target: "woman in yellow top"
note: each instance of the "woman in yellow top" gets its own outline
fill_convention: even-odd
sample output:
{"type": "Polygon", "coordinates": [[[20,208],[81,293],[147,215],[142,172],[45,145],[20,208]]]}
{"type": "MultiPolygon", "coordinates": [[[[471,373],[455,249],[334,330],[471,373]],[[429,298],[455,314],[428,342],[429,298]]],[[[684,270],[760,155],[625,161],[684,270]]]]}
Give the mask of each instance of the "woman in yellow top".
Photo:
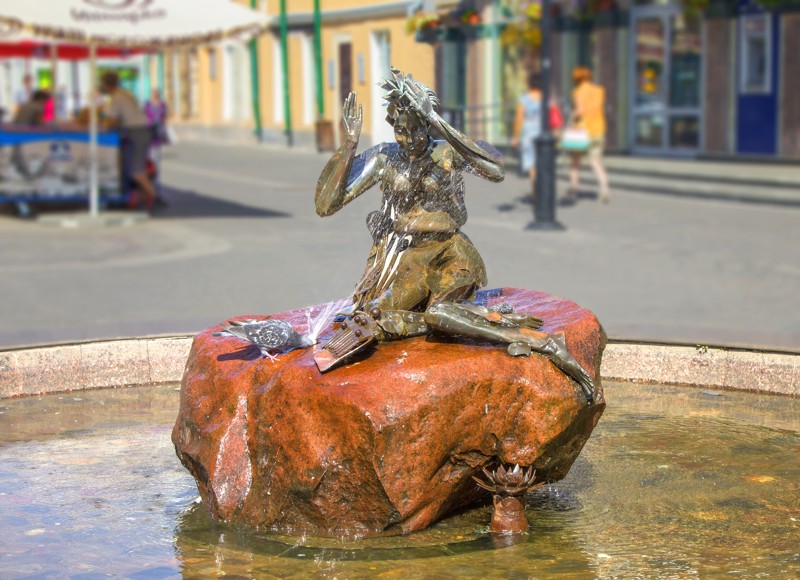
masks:
{"type": "MultiPolygon", "coordinates": [[[[589,163],[596,177],[600,187],[599,200],[604,203],[609,203],[610,197],[607,174],[602,160],[606,129],[606,125],[604,108],[605,104],[605,90],[591,81],[591,71],[585,67],[576,67],[572,74],[575,87],[573,91],[573,121],[577,126],[586,130],[590,139],[590,144],[587,152],[589,163]]],[[[571,152],[570,175],[570,198],[575,201],[578,195],[579,179],[579,170],[584,152],[571,152]]]]}

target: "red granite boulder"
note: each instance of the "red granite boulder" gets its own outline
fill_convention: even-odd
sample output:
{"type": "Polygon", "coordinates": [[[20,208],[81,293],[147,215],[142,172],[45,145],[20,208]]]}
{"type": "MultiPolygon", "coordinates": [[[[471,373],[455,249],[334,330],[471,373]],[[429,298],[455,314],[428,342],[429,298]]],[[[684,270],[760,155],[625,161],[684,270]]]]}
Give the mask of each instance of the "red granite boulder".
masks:
{"type": "MultiPolygon", "coordinates": [[[[315,367],[312,349],[291,351],[273,361],[261,357],[255,347],[234,337],[212,336],[220,327],[208,329],[195,338],[182,382],[180,409],[172,436],[178,456],[197,481],[202,499],[216,519],[291,532],[372,534],[396,528],[405,533],[424,528],[454,510],[486,498],[470,477],[493,462],[536,466],[538,478],[554,481],[564,478],[606,407],[598,373],[606,337],[595,316],[572,302],[542,293],[511,288],[480,292],[478,298],[490,306],[506,300],[518,311],[544,318],[544,332],[563,332],[570,352],[593,377],[597,388],[595,404],[588,405],[578,385],[542,356],[511,358],[502,346],[470,343],[431,336],[379,344],[361,359],[322,375],[315,367]]],[[[305,332],[307,309],[272,315],[305,332]]]]}

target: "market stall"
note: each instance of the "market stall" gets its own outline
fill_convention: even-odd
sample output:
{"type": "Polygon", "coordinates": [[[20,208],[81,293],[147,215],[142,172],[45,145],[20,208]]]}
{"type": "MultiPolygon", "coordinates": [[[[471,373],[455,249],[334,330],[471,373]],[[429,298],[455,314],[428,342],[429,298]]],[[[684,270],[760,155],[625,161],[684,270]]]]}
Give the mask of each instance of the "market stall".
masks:
{"type": "MultiPolygon", "coordinates": [[[[161,50],[208,43],[231,37],[244,39],[263,30],[267,23],[266,15],[257,13],[229,0],[207,0],[200,11],[195,0],[134,0],[123,2],[90,2],[83,0],[50,0],[46,3],[38,2],[21,3],[17,0],[0,0],[0,22],[12,31],[31,35],[54,42],[87,46],[90,66],[90,78],[96,79],[96,60],[101,46],[125,49],[161,50]]],[[[100,135],[95,99],[90,99],[88,146],[89,171],[88,175],[89,216],[97,217],[101,208],[100,135]]]]}
{"type": "MultiPolygon", "coordinates": [[[[9,123],[0,124],[0,205],[13,205],[21,216],[29,217],[39,205],[86,205],[90,195],[90,175],[91,169],[89,120],[87,114],[81,124],[78,120],[34,126],[17,125],[9,123]]],[[[50,40],[23,33],[6,31],[0,34],[0,58],[25,58],[50,59],[53,73],[52,85],[56,83],[56,60],[86,60],[89,56],[89,48],[74,44],[58,44],[50,40]]],[[[102,208],[127,204],[130,191],[122,177],[119,134],[112,131],[99,131],[97,145],[99,203],[102,208]]],[[[97,49],[97,57],[120,59],[142,51],[104,46],[97,49]]]]}
{"type": "MultiPolygon", "coordinates": [[[[0,127],[0,203],[13,205],[19,215],[26,217],[33,215],[36,206],[47,204],[59,205],[76,204],[85,205],[89,196],[91,161],[89,151],[89,134],[85,127],[75,126],[31,128],[6,125],[0,127]]],[[[118,133],[111,131],[101,131],[97,137],[97,155],[98,187],[101,207],[108,207],[127,204],[130,191],[121,182],[118,133]]]]}

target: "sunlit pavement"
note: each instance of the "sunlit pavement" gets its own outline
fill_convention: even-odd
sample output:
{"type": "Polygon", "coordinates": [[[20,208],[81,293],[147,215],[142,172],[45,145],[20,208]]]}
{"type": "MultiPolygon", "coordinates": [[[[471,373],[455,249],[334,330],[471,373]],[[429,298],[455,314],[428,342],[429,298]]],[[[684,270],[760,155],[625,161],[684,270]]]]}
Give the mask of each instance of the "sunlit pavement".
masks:
{"type": "MultiPolygon", "coordinates": [[[[269,313],[346,297],[358,280],[371,244],[364,218],[380,204],[377,187],[329,218],[321,219],[314,212],[314,185],[327,156],[275,146],[236,146],[183,143],[166,152],[163,172],[170,206],[148,222],[130,227],[64,229],[9,217],[0,217],[0,347],[90,339],[170,333],[191,333],[234,315],[269,313]]],[[[573,207],[558,208],[558,219],[567,229],[558,233],[525,230],[532,218],[527,181],[511,173],[500,186],[468,177],[467,204],[471,217],[464,229],[485,258],[490,285],[538,289],[569,298],[594,311],[612,338],[682,341],[697,344],[755,345],[800,351],[800,207],[707,200],[616,190],[609,205],[601,205],[588,195],[573,207]]]]}

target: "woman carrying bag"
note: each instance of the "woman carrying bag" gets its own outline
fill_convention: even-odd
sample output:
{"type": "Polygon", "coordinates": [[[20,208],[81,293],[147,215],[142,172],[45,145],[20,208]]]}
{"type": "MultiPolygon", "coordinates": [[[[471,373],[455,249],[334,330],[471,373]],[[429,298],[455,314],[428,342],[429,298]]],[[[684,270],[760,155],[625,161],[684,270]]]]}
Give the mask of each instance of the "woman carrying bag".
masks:
{"type": "Polygon", "coordinates": [[[542,98],[541,89],[541,77],[539,73],[533,72],[528,75],[528,89],[520,98],[517,108],[514,127],[514,136],[512,140],[512,147],[520,149],[520,168],[522,173],[527,173],[531,182],[531,191],[535,193],[536,169],[536,154],[534,142],[541,132],[542,98]]]}
{"type": "MultiPolygon", "coordinates": [[[[528,77],[528,90],[520,98],[517,108],[514,127],[514,136],[511,143],[512,147],[520,150],[520,168],[522,172],[528,174],[531,184],[531,191],[535,197],[536,167],[536,160],[535,141],[541,133],[541,121],[544,107],[542,106],[541,77],[540,72],[531,72],[528,77]]],[[[551,131],[557,132],[563,127],[563,118],[556,99],[551,99],[550,105],[547,109],[551,131]]]]}
{"type": "Polygon", "coordinates": [[[570,154],[570,186],[568,199],[573,202],[577,201],[578,195],[580,166],[584,155],[588,156],[589,163],[600,186],[599,201],[607,204],[610,200],[610,194],[607,173],[602,161],[606,129],[604,109],[605,103],[605,90],[591,81],[591,71],[585,67],[576,67],[572,74],[575,87],[573,91],[573,105],[572,126],[566,129],[562,137],[561,148],[570,154]]]}

